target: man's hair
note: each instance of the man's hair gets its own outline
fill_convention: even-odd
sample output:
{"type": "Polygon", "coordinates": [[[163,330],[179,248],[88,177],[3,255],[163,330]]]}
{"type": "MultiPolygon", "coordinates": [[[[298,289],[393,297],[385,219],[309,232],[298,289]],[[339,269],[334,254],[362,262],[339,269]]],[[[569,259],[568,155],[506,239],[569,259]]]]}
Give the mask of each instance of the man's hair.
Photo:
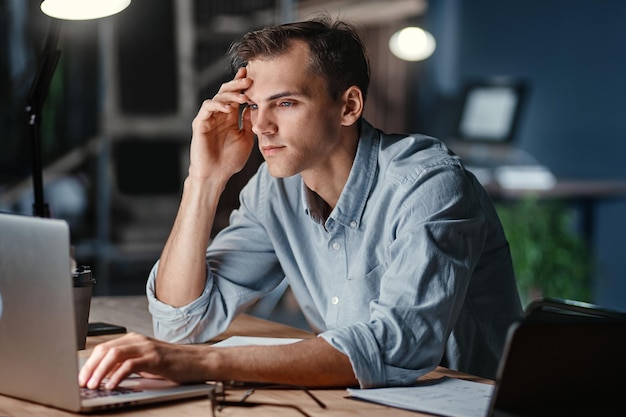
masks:
{"type": "Polygon", "coordinates": [[[362,41],[355,28],[346,22],[334,21],[327,17],[322,17],[311,20],[268,27],[247,33],[242,39],[232,44],[228,52],[230,60],[231,68],[235,71],[254,59],[271,59],[286,53],[295,41],[303,41],[309,46],[310,58],[309,68],[313,74],[320,76],[326,80],[330,95],[333,100],[337,100],[341,94],[353,85],[358,87],[361,91],[365,101],[370,79],[370,68],[366,50],[362,41]]]}

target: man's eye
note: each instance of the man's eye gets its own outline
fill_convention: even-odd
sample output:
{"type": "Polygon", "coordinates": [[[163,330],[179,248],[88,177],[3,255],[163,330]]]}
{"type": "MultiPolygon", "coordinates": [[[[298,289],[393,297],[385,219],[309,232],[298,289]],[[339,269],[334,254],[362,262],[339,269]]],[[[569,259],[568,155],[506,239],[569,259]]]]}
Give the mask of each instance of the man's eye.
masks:
{"type": "Polygon", "coordinates": [[[256,110],[258,109],[258,105],[254,104],[248,104],[248,109],[252,110],[256,110]]]}
{"type": "Polygon", "coordinates": [[[279,104],[280,107],[291,107],[293,104],[293,102],[285,101],[281,102],[279,104]]]}

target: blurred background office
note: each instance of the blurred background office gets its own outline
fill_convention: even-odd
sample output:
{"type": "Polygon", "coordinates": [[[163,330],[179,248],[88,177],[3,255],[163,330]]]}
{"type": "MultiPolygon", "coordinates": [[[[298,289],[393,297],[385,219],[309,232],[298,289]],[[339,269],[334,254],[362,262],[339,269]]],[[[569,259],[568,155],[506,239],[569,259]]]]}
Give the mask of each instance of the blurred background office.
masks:
{"type": "MultiPolygon", "coordinates": [[[[77,262],[91,266],[98,282],[94,294],[143,294],[146,276],[165,242],[175,215],[186,170],[191,121],[203,99],[213,96],[221,83],[231,78],[224,55],[230,43],[248,30],[325,13],[359,24],[369,49],[373,79],[365,117],[385,131],[421,132],[445,140],[455,150],[466,145],[458,133],[468,85],[512,81],[523,86],[506,146],[532,157],[533,163],[570,187],[565,192],[545,197],[546,187],[513,187],[516,192],[506,194],[499,183],[493,193],[514,236],[526,233],[513,256],[520,261],[535,252],[543,265],[559,258],[555,267],[518,273],[535,275],[531,290],[540,295],[543,281],[565,273],[547,295],[575,297],[616,309],[626,309],[626,265],[624,255],[626,228],[626,178],[624,126],[626,87],[626,2],[619,0],[510,0],[258,0],[225,2],[213,0],[135,0],[120,14],[97,21],[63,21],[59,46],[62,52],[46,102],[42,122],[42,154],[44,162],[45,196],[54,217],[66,219],[70,223],[77,262]],[[420,26],[431,34],[437,47],[417,61],[401,60],[390,51],[389,40],[400,28],[420,26]],[[576,244],[555,242],[556,250],[541,245],[563,231],[540,226],[544,232],[519,232],[541,223],[537,209],[558,202],[560,213],[547,221],[564,223],[576,244]],[[586,292],[568,292],[566,280],[582,270],[586,292]],[[545,193],[538,201],[531,200],[535,189],[545,193]],[[590,258],[590,263],[577,264],[581,257],[590,258]],[[530,206],[535,210],[505,212],[530,206]]],[[[0,0],[0,211],[32,213],[31,161],[24,108],[50,18],[41,13],[38,0],[0,0]]],[[[215,233],[226,224],[229,212],[237,205],[237,193],[262,160],[255,152],[244,171],[232,179],[221,202],[215,233]]],[[[476,141],[478,150],[484,148],[484,141],[476,141]]]]}

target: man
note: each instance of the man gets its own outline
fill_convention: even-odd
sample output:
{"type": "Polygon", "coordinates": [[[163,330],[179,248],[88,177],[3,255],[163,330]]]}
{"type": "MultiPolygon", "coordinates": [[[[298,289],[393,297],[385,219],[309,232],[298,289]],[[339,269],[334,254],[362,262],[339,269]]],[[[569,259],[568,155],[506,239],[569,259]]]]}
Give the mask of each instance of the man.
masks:
{"type": "Polygon", "coordinates": [[[319,20],[285,25],[249,33],[231,48],[234,65],[239,67],[233,80],[222,85],[213,99],[205,101],[194,119],[190,163],[179,212],[161,257],[152,272],[147,287],[156,336],[176,345],[132,334],[97,347],[79,375],[80,383],[93,389],[109,374],[109,389],[132,371],[154,374],[180,382],[215,380],[263,381],[312,386],[384,386],[409,384],[441,363],[455,369],[492,377],[495,372],[508,326],[521,312],[508,246],[493,206],[479,183],[439,141],[423,136],[387,135],[373,128],[362,117],[369,80],[369,67],[362,43],[350,25],[319,20]],[[216,349],[200,343],[223,331],[247,306],[277,286],[285,276],[312,326],[320,336],[285,346],[251,346],[216,349]],[[240,208],[232,213],[230,223],[207,247],[218,200],[229,178],[244,167],[256,137],[265,162],[240,194],[240,208]],[[238,126],[238,106],[247,103],[242,129],[238,126]]]}

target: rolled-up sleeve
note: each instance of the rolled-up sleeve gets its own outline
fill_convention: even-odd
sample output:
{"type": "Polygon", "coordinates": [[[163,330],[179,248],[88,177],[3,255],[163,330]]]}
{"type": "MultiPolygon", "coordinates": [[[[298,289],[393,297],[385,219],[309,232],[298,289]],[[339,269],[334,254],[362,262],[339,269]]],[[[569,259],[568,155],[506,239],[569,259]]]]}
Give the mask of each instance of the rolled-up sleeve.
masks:
{"type": "Polygon", "coordinates": [[[210,314],[209,311],[211,307],[210,298],[212,279],[208,277],[203,292],[198,298],[187,305],[180,307],[174,307],[157,299],[155,293],[156,273],[158,269],[158,261],[154,266],[149,276],[146,288],[150,312],[153,320],[153,331],[156,338],[174,343],[197,343],[206,341],[225,330],[228,325],[227,314],[210,314]],[[213,317],[208,326],[205,318],[213,317]]]}

